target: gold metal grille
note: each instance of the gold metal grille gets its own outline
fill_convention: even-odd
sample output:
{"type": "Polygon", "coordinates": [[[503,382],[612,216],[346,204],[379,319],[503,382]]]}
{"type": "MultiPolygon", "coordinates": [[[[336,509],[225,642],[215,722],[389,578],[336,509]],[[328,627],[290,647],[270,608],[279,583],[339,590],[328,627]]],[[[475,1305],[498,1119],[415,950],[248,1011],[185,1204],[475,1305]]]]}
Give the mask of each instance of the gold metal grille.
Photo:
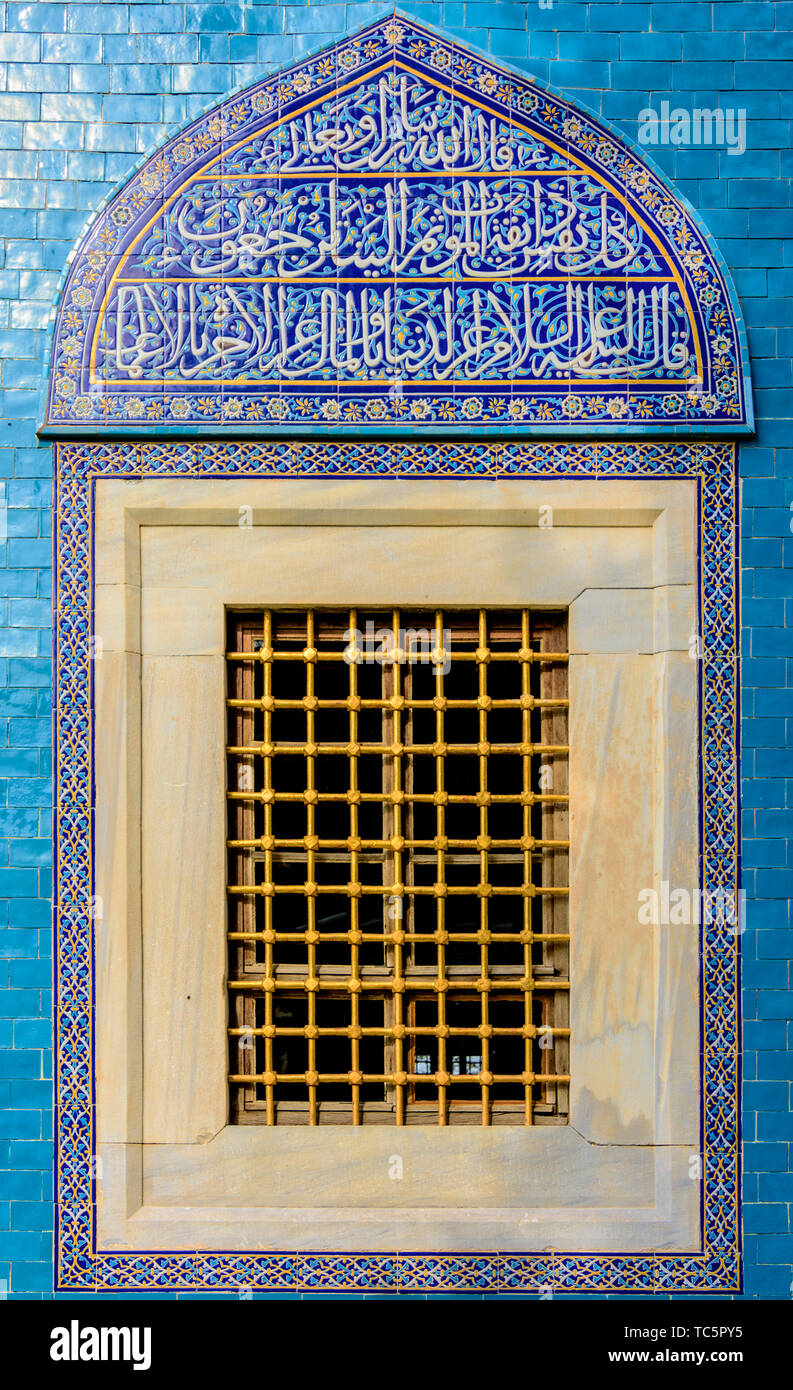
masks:
{"type": "Polygon", "coordinates": [[[569,1084],[567,665],[565,615],[492,609],[444,612],[272,611],[229,615],[229,1014],[231,1111],[237,1123],[498,1123],[567,1123],[569,1084]]]}

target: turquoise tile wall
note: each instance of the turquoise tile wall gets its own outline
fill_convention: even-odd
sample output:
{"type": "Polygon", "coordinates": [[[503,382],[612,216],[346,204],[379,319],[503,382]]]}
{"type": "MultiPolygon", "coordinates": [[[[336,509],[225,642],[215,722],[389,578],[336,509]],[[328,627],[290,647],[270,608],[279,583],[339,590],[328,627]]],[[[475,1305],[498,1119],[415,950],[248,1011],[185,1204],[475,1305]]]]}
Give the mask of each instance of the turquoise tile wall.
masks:
{"type": "MultiPolygon", "coordinates": [[[[0,3],[0,354],[3,360],[0,424],[0,556],[0,1056],[0,1278],[9,1297],[51,1297],[51,981],[50,548],[51,452],[35,435],[45,377],[46,326],[67,257],[87,218],[140,156],[215,98],[384,13],[380,3],[81,3],[0,3]]],[[[655,160],[701,213],[735,278],[749,333],[757,418],[757,438],[742,447],[743,722],[742,737],[744,880],[749,902],[744,947],[744,1088],[746,1297],[789,1298],[793,1281],[791,1060],[790,897],[793,890],[793,741],[786,736],[793,717],[793,387],[793,233],[790,126],[793,113],[793,3],[768,0],[665,0],[661,3],[520,3],[461,0],[409,4],[401,8],[555,85],[636,140],[640,111],[648,105],[731,107],[746,112],[746,151],[738,156],[716,146],[652,148],[655,160]]]]}

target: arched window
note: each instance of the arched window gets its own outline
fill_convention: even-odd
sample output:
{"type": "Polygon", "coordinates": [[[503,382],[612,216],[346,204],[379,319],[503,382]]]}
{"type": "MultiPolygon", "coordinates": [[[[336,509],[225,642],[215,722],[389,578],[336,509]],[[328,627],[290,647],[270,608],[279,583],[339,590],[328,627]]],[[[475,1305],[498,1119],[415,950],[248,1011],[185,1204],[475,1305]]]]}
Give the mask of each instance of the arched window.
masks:
{"type": "Polygon", "coordinates": [[[54,332],[44,435],[55,439],[57,488],[59,1153],[63,1172],[60,1286],[149,1286],[134,1252],[155,1249],[170,1286],[194,1288],[204,1251],[213,1287],[289,1285],[289,1249],[323,1252],[334,1288],[353,1278],[350,1249],[386,1277],[395,1250],[419,1250],[411,1277],[428,1289],[446,1260],[450,1280],[501,1279],[500,1250],[521,1287],[542,1284],[550,1246],[560,1287],[725,1292],[737,1287],[736,1071],[737,813],[735,770],[735,440],[753,428],[742,324],[719,256],[697,217],[625,140],[561,97],[416,23],[396,15],[220,103],[148,158],[96,216],[68,269],[54,332]],[[81,1126],[96,1088],[97,1126],[81,1126]]]}

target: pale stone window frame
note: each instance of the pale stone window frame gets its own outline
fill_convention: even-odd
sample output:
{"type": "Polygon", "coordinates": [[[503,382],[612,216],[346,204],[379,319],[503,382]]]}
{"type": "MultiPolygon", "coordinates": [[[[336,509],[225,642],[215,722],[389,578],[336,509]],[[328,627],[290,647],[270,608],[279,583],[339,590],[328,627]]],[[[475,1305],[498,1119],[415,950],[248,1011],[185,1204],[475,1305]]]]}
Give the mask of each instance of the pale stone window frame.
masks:
{"type": "Polygon", "coordinates": [[[666,1250],[699,1249],[699,1184],[690,1178],[690,1160],[700,1145],[698,934],[694,926],[640,926],[637,894],[666,880],[695,892],[698,885],[697,666],[688,649],[697,625],[697,500],[693,480],[313,480],[195,479],[96,480],[94,628],[103,658],[95,663],[96,919],[98,1235],[99,1249],[666,1250]],[[233,1126],[227,1122],[225,969],[225,609],[254,604],[350,603],[526,605],[569,609],[571,711],[571,1111],[569,1127],[483,1130],[302,1129],[233,1126]],[[551,507],[554,526],[540,526],[540,508],[551,507]]]}

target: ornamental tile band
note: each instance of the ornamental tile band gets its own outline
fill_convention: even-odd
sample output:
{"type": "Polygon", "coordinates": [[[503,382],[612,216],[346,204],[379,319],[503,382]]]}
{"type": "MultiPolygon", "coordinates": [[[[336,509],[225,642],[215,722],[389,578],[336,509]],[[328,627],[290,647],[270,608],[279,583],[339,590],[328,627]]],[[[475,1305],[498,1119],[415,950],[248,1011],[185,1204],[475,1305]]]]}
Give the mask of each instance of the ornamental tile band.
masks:
{"type": "Polygon", "coordinates": [[[737,658],[735,445],[724,443],[514,442],[509,444],[377,443],[344,440],[331,443],[58,443],[56,450],[56,930],[57,1040],[56,1060],[57,1288],[63,1291],[312,1291],[499,1292],[530,1295],[551,1287],[555,1293],[734,1294],[741,1290],[740,1243],[738,1081],[738,931],[723,906],[701,931],[701,1245],[691,1252],[561,1253],[546,1250],[514,1254],[327,1252],[114,1252],[96,1249],[96,1161],[94,1116],[93,853],[92,646],[94,482],[97,478],[337,477],[342,478],[617,478],[694,479],[699,490],[700,538],[700,791],[702,810],[702,890],[736,889],[738,873],[736,695],[737,658]]]}
{"type": "Polygon", "coordinates": [[[742,330],[718,255],[693,213],[622,139],[560,97],[407,19],[391,17],[244,91],[190,124],[144,164],[100,212],[77,252],[63,292],[55,330],[46,427],[177,428],[354,425],[446,428],[479,423],[534,430],[700,431],[714,427],[740,434],[752,425],[742,330]]]}

